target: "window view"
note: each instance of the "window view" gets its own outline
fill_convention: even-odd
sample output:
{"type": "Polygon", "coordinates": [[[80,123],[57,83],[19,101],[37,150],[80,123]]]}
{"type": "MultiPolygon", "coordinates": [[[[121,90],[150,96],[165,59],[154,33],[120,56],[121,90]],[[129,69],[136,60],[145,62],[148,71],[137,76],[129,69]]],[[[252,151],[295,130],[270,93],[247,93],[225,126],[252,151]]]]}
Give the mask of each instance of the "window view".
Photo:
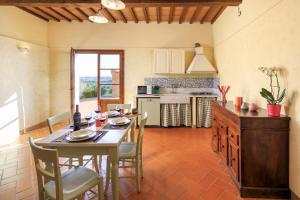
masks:
{"type": "Polygon", "coordinates": [[[101,98],[105,98],[112,99],[119,98],[120,78],[120,68],[119,70],[120,64],[120,56],[115,54],[108,54],[106,55],[100,55],[100,92],[101,98]]]}
{"type": "Polygon", "coordinates": [[[121,90],[121,72],[120,63],[121,58],[119,53],[113,54],[104,53],[102,54],[100,53],[104,51],[95,51],[95,53],[86,52],[83,50],[81,50],[77,53],[75,53],[74,66],[75,71],[74,74],[75,75],[74,80],[75,85],[74,92],[74,105],[79,103],[80,109],[81,114],[87,114],[95,109],[98,105],[103,104],[104,108],[107,103],[115,103],[111,101],[119,101],[121,98],[120,92],[121,90]],[[99,96],[97,95],[99,90],[99,96]]]}
{"type": "Polygon", "coordinates": [[[75,57],[75,104],[79,104],[80,110],[80,112],[84,115],[85,115],[94,110],[97,106],[98,87],[97,86],[97,68],[98,55],[96,54],[76,54],[75,57]]]}

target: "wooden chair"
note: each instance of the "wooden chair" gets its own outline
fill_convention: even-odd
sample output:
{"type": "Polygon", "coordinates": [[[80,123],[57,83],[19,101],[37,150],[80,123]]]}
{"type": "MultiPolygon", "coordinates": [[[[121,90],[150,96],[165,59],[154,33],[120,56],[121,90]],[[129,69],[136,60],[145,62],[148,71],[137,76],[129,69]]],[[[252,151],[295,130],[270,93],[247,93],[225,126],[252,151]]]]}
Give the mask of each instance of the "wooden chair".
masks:
{"type": "Polygon", "coordinates": [[[54,133],[55,132],[54,127],[54,125],[64,122],[68,122],[68,124],[72,124],[73,123],[72,116],[70,112],[63,112],[65,113],[58,114],[54,116],[48,118],[47,121],[50,134],[54,133]]]}
{"type": "MultiPolygon", "coordinates": [[[[144,127],[146,123],[147,119],[147,113],[145,113],[143,118],[142,119],[139,127],[139,131],[136,143],[132,142],[122,142],[119,147],[119,161],[124,162],[128,162],[132,164],[130,165],[119,165],[119,168],[135,168],[135,174],[132,176],[121,176],[118,178],[135,178],[136,180],[136,186],[137,192],[141,192],[141,179],[143,176],[143,170],[142,151],[143,141],[144,131],[144,127]]],[[[107,163],[107,169],[106,167],[107,173],[105,189],[105,193],[107,193],[111,175],[111,163],[109,158],[108,156],[107,163]]]]}
{"type": "MultiPolygon", "coordinates": [[[[51,134],[55,132],[54,127],[54,125],[61,123],[66,122],[70,124],[73,123],[72,116],[70,112],[63,112],[65,113],[58,114],[54,116],[48,118],[47,121],[50,134],[51,134]]],[[[77,164],[81,166],[84,165],[86,166],[91,160],[92,162],[93,160],[96,171],[99,172],[98,162],[97,155],[93,155],[91,158],[89,155],[89,157],[85,159],[81,157],[77,158],[71,157],[73,158],[68,158],[68,160],[62,164],[59,165],[63,166],[67,166],[70,168],[77,165],[73,164],[77,162],[79,163],[77,164]]],[[[100,159],[102,159],[101,156],[100,159]]]]}
{"type": "MultiPolygon", "coordinates": [[[[131,104],[107,104],[107,107],[108,111],[116,110],[117,106],[118,107],[122,110],[125,111],[123,110],[127,110],[127,112],[131,112],[131,104]]],[[[127,135],[124,139],[124,141],[127,141],[128,140],[128,136],[127,135]]]]}
{"type": "Polygon", "coordinates": [[[127,109],[129,113],[131,110],[131,104],[108,104],[107,107],[108,111],[115,110],[116,110],[117,106],[118,107],[122,110],[123,110],[127,109]]]}
{"type": "Polygon", "coordinates": [[[85,167],[77,167],[67,171],[61,174],[58,161],[58,154],[57,150],[41,148],[34,144],[33,140],[30,136],[29,141],[34,159],[37,177],[38,183],[39,199],[42,200],[47,199],[66,200],[73,199],[77,198],[81,196],[87,191],[92,189],[93,187],[98,186],[98,199],[103,200],[103,178],[94,171],[85,167]],[[48,167],[51,166],[51,169],[48,167]]]}

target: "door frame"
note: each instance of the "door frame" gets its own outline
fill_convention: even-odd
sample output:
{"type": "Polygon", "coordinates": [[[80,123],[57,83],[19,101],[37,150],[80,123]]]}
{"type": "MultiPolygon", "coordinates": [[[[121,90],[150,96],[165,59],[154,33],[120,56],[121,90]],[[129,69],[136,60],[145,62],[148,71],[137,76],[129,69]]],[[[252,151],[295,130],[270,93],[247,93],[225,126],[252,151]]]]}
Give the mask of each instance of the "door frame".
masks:
{"type": "Polygon", "coordinates": [[[76,53],[85,54],[98,54],[97,73],[97,85],[98,93],[97,100],[98,108],[100,108],[101,107],[100,102],[100,89],[99,85],[100,79],[100,58],[99,54],[119,54],[120,56],[120,103],[124,103],[124,92],[125,85],[124,78],[125,74],[124,65],[124,50],[116,49],[111,50],[93,49],[77,49],[71,48],[70,59],[70,77],[71,105],[71,112],[74,112],[74,105],[75,91],[74,93],[75,85],[75,81],[74,77],[75,73],[75,55],[76,53]]]}

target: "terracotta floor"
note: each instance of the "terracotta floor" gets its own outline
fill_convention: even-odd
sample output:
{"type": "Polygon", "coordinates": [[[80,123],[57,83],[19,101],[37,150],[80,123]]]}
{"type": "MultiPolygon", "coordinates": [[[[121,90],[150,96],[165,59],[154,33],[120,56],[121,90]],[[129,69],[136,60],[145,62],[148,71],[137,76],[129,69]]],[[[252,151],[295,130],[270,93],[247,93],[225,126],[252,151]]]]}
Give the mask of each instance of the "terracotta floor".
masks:
{"type": "MultiPolygon", "coordinates": [[[[157,128],[147,128],[145,133],[143,150],[144,154],[144,178],[142,181],[142,192],[138,194],[135,190],[135,180],[125,179],[120,179],[120,199],[124,199],[133,200],[137,199],[154,200],[199,200],[203,199],[212,200],[224,199],[231,200],[240,199],[238,192],[226,171],[224,165],[218,156],[212,152],[210,145],[210,129],[173,128],[169,129],[157,128]]],[[[32,158],[28,144],[26,144],[26,139],[30,135],[36,138],[49,134],[47,128],[42,128],[20,136],[16,143],[5,147],[0,148],[0,200],[23,199],[37,199],[37,195],[35,173],[32,163],[32,158]]],[[[105,199],[112,199],[110,191],[105,199]]],[[[102,172],[104,175],[105,169],[102,172]]]]}

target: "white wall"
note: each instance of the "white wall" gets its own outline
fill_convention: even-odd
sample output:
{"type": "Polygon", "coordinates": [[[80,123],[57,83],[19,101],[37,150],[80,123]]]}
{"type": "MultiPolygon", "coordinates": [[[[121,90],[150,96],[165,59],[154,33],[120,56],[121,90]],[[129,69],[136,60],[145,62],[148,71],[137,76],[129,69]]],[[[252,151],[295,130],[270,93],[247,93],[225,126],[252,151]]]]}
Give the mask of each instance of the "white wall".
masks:
{"type": "Polygon", "coordinates": [[[260,97],[259,92],[262,87],[268,87],[268,78],[256,69],[261,66],[273,67],[272,66],[282,67],[284,70],[282,83],[288,90],[288,101],[292,101],[290,114],[291,118],[290,145],[290,187],[299,197],[300,195],[300,127],[300,116],[298,112],[300,109],[299,94],[300,54],[300,11],[300,0],[270,0],[266,1],[256,0],[244,0],[241,6],[242,16],[238,17],[236,8],[228,8],[213,26],[213,30],[216,62],[219,68],[221,83],[231,85],[232,87],[228,94],[230,99],[233,100],[235,96],[243,96],[247,102],[255,102],[264,107],[266,106],[266,102],[260,97]],[[295,95],[292,100],[293,93],[295,95]]]}
{"type": "Polygon", "coordinates": [[[186,48],[192,48],[197,41],[208,47],[212,47],[213,43],[212,38],[212,30],[210,24],[203,25],[197,24],[189,25],[191,24],[157,24],[153,23],[149,24],[136,24],[132,23],[124,24],[123,23],[98,25],[88,22],[81,23],[77,22],[67,23],[69,22],[60,22],[62,23],[51,22],[49,25],[49,44],[51,51],[51,76],[51,113],[56,113],[68,110],[70,106],[70,51],[71,47],[79,49],[121,49],[125,50],[125,102],[133,104],[135,103],[136,86],[144,83],[144,77],[151,77],[156,75],[152,73],[152,65],[153,49],[161,47],[186,48]]]}
{"type": "Polygon", "coordinates": [[[14,7],[0,7],[0,145],[11,142],[18,136],[19,130],[24,129],[45,121],[49,114],[49,50],[47,46],[48,41],[47,38],[47,23],[44,22],[14,7]],[[23,54],[17,47],[21,44],[26,44],[30,49],[28,54],[23,54]]]}

